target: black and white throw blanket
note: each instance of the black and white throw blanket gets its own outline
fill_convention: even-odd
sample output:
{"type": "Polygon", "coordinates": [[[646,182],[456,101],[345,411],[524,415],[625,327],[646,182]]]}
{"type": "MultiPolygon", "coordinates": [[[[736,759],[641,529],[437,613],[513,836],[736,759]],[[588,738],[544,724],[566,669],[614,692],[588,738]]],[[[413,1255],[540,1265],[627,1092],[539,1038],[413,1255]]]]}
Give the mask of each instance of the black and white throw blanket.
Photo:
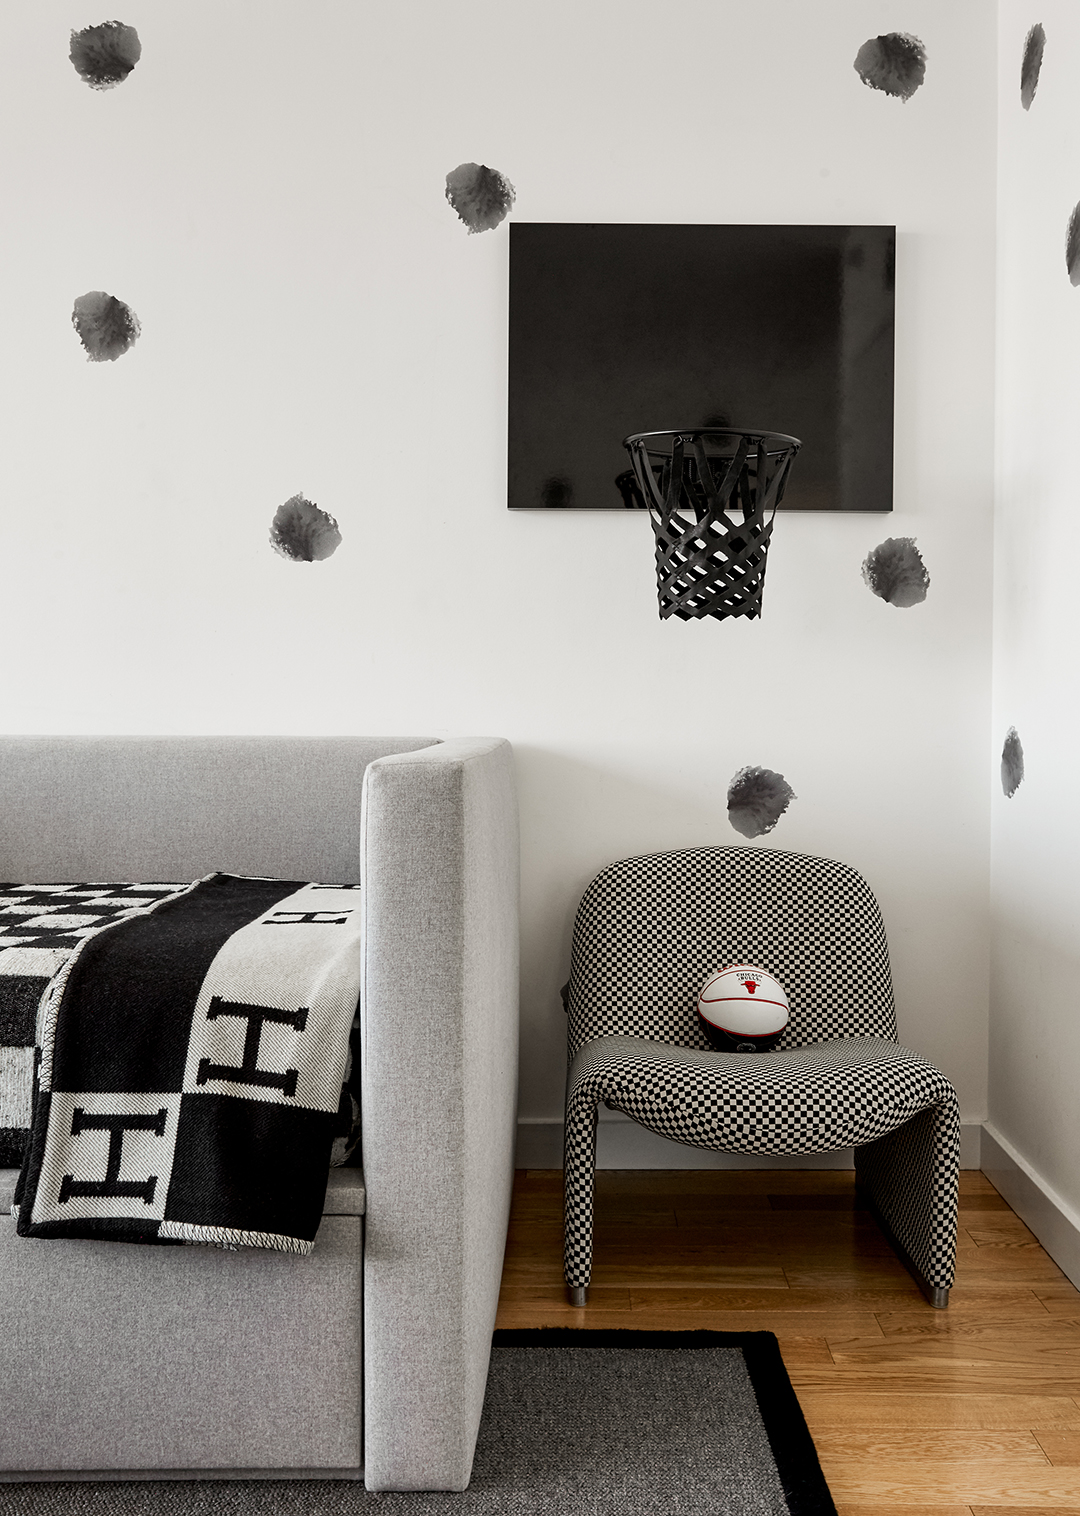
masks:
{"type": "Polygon", "coordinates": [[[28,1143],[33,1096],[37,1015],[44,992],[85,938],[93,936],[114,922],[137,914],[166,896],[188,888],[186,884],[142,884],[68,883],[64,884],[0,884],[0,1168],[21,1168],[28,1143]]]}
{"type": "Polygon", "coordinates": [[[29,1143],[13,1208],[20,1236],[83,1237],[149,1243],[205,1243],[310,1253],[322,1215],[332,1144],[338,1128],[361,975],[359,888],[215,875],[159,900],[84,939],[49,986],[38,1011],[39,1068],[29,1143]]]}

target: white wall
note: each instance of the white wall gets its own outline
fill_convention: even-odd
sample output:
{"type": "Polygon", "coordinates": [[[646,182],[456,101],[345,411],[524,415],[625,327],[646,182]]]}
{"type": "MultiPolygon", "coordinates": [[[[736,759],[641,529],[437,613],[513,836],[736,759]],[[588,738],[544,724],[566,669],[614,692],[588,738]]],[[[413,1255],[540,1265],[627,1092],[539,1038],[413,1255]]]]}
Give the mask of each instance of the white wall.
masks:
{"type": "Polygon", "coordinates": [[[1080,195],[1080,126],[1074,105],[1080,84],[1080,14],[1070,0],[1056,0],[1038,9],[1005,0],[1001,7],[1000,70],[999,506],[996,544],[994,758],[1009,726],[1017,727],[1025,753],[1026,779],[1012,799],[1005,799],[995,773],[993,787],[993,994],[989,1044],[991,1129],[1012,1159],[1076,1221],[1080,1205],[1080,1112],[1076,1071],[1080,1064],[1080,938],[1080,802],[1076,774],[1080,737],[1078,690],[1080,515],[1077,499],[1076,435],[1080,401],[1080,289],[1071,286],[1065,263],[1066,227],[1080,195]],[[1047,45],[1038,90],[1028,113],[1020,106],[1018,80],[1026,31],[1038,19],[1045,27],[1047,45]]]}
{"type": "MultiPolygon", "coordinates": [[[[20,56],[1,93],[6,289],[0,427],[1,590],[6,631],[0,724],[9,732],[496,732],[518,750],[524,840],[523,1115],[557,1117],[563,1086],[562,982],[575,899],[599,866],[634,851],[740,839],[727,824],[724,792],[735,769],[754,762],[783,772],[799,797],[766,844],[836,856],[861,867],[880,896],[892,943],[902,1037],[941,1064],[958,1086],[966,1120],[985,1116],[987,831],[994,326],[995,29],[983,0],[769,0],[545,0],[544,5],[485,0],[126,3],[119,18],[139,28],[144,57],[125,85],[102,95],[85,88],[66,60],[67,31],[95,19],[65,0],[14,9],[20,56]],[[898,226],[895,513],[780,517],[760,622],[659,623],[647,520],[619,513],[507,513],[504,497],[507,229],[469,237],[442,198],[445,173],[470,158],[499,168],[517,185],[519,220],[882,222],[898,226]],[[863,86],[851,64],[866,38],[900,25],[927,44],[927,83],[906,105],[863,86]],[[286,563],[266,545],[275,506],[301,490],[339,519],[344,545],[323,565],[286,563]],[[117,363],[87,364],[68,321],[75,296],[102,288],[132,304],[144,335],[117,363]],[[915,535],[933,580],[925,605],[900,611],[871,596],[858,569],[872,545],[915,535]]],[[[1047,763],[1026,707],[1015,716],[1047,763]]]]}

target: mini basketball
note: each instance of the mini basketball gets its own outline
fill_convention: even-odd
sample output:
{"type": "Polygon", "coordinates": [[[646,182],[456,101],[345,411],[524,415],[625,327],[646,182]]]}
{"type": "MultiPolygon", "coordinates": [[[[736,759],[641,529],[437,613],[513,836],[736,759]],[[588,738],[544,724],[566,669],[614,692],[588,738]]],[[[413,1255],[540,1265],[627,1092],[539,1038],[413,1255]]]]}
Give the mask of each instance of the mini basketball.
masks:
{"type": "Polygon", "coordinates": [[[774,1047],[788,1021],[789,1007],[785,990],[773,976],[753,965],[733,965],[712,974],[698,994],[698,1014],[710,1043],[716,1049],[731,1052],[761,1052],[774,1047]]]}

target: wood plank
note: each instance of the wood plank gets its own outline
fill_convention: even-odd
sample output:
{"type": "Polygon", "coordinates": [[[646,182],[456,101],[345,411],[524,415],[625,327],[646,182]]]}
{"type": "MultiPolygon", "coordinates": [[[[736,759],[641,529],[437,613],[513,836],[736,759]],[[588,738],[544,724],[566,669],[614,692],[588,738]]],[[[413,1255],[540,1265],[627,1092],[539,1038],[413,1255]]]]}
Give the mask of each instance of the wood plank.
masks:
{"type": "Polygon", "coordinates": [[[639,1288],[648,1284],[709,1285],[715,1288],[746,1288],[787,1290],[789,1282],[782,1267],[774,1264],[749,1265],[738,1263],[726,1264],[699,1260],[683,1263],[673,1259],[654,1261],[647,1258],[641,1258],[633,1262],[622,1263],[594,1260],[593,1278],[599,1284],[639,1288]]]}
{"type": "Polygon", "coordinates": [[[966,1505],[931,1506],[920,1504],[884,1505],[877,1504],[872,1505],[842,1503],[837,1505],[838,1516],[971,1516],[971,1509],[966,1505]]]}
{"type": "Polygon", "coordinates": [[[957,1323],[993,1320],[1007,1330],[1014,1324],[1030,1324],[1034,1330],[1055,1320],[1035,1294],[1032,1287],[1022,1285],[1012,1289],[987,1288],[981,1291],[963,1292],[957,1290],[951,1293],[948,1309],[944,1311],[921,1312],[910,1309],[878,1313],[878,1322],[884,1335],[926,1335],[952,1331],[957,1323]]]}
{"type": "Polygon", "coordinates": [[[814,1432],[814,1441],[820,1455],[850,1460],[891,1461],[910,1459],[921,1462],[927,1459],[942,1460],[1046,1464],[1051,1462],[1041,1444],[1043,1438],[1076,1436],[1080,1434],[1038,1434],[1027,1432],[968,1428],[962,1431],[943,1431],[921,1428],[902,1430],[853,1431],[823,1430],[814,1432]]]}
{"type": "Polygon", "coordinates": [[[977,1241],[966,1233],[965,1229],[959,1229],[957,1240],[957,1254],[973,1261],[978,1260],[978,1266],[985,1267],[992,1256],[1001,1255],[1003,1261],[1008,1263],[1010,1254],[1022,1253],[1026,1255],[1032,1253],[1042,1254],[1041,1246],[1035,1239],[1025,1240],[1018,1237],[1013,1239],[999,1238],[995,1240],[977,1241]]]}
{"type": "Polygon", "coordinates": [[[929,1428],[935,1431],[977,1429],[1080,1431],[1080,1406],[1068,1395],[996,1394],[963,1393],[959,1394],[879,1392],[860,1396],[831,1388],[799,1390],[798,1398],[811,1432],[828,1429],[852,1430],[857,1424],[867,1429],[929,1428]]]}
{"type": "Polygon", "coordinates": [[[957,1251],[964,1254],[965,1258],[980,1268],[991,1266],[996,1267],[1001,1260],[1007,1262],[1007,1255],[1019,1253],[1040,1254],[1049,1261],[1049,1257],[1035,1240],[1027,1242],[1018,1237],[1011,1241],[1006,1238],[994,1241],[978,1242],[968,1234],[967,1229],[961,1225],[957,1237],[957,1251]]]}
{"type": "Polygon", "coordinates": [[[967,1505],[929,1506],[921,1504],[885,1505],[868,1505],[843,1503],[837,1505],[838,1516],[971,1516],[971,1510],[967,1505]]]}
{"type": "Polygon", "coordinates": [[[907,1499],[933,1504],[961,1500],[988,1505],[1014,1505],[1023,1498],[1048,1508],[1075,1506],[1080,1494],[1075,1470],[970,1461],[942,1462],[927,1459],[923,1464],[877,1462],[872,1469],[863,1464],[846,1460],[822,1459],[822,1468],[835,1501],[900,1503],[907,1499]]]}
{"type": "Polygon", "coordinates": [[[1037,1239],[1034,1234],[1020,1218],[1010,1211],[996,1214],[991,1217],[974,1213],[963,1223],[966,1229],[973,1234],[985,1234],[989,1240],[1005,1240],[1020,1238],[1038,1245],[1037,1239]]]}
{"type": "Polygon", "coordinates": [[[964,1284],[1004,1282],[1025,1282],[1037,1285],[1062,1282],[1067,1283],[1066,1277],[1049,1256],[1041,1248],[1028,1255],[1019,1256],[997,1250],[992,1258],[985,1256],[991,1249],[980,1249],[978,1258],[973,1261],[967,1258],[957,1264],[956,1273],[957,1281],[964,1284]]]}
{"type": "MultiPolygon", "coordinates": [[[[666,1254],[686,1264],[698,1259],[705,1261],[723,1256],[769,1257],[779,1250],[762,1242],[752,1247],[746,1244],[730,1245],[715,1234],[679,1230],[658,1229],[647,1238],[651,1258],[662,1261],[666,1254]]],[[[605,1259],[632,1260],[644,1256],[645,1240],[638,1229],[611,1227],[596,1227],[594,1231],[594,1262],[602,1253],[605,1259]],[[597,1244],[606,1235],[608,1245],[601,1249],[597,1244]]],[[[838,1249],[816,1248],[810,1243],[811,1250],[824,1256],[835,1254],[838,1249]]],[[[851,1250],[839,1250],[842,1257],[846,1257],[851,1250]]]]}
{"type": "Polygon", "coordinates": [[[1077,1339],[1080,1328],[1075,1322],[1050,1322],[1051,1329],[1057,1323],[1063,1330],[1057,1339],[1044,1320],[1006,1322],[999,1333],[973,1316],[925,1334],[902,1333],[860,1339],[855,1333],[833,1344],[840,1355],[838,1361],[850,1366],[899,1365],[921,1362],[936,1370],[946,1364],[966,1363],[987,1365],[1010,1364],[1025,1372],[1033,1369],[1060,1373],[1066,1378],[1080,1376],[1080,1344],[1077,1339]]]}
{"type": "Polygon", "coordinates": [[[989,1307],[1012,1302],[1028,1297],[1039,1299],[1044,1292],[1055,1287],[1048,1284],[1028,1284],[1002,1279],[991,1283],[962,1280],[957,1281],[950,1292],[949,1311],[968,1305],[975,1307],[989,1307]]]}
{"type": "MultiPolygon", "coordinates": [[[[865,1212],[843,1211],[775,1212],[689,1209],[677,1205],[674,1214],[674,1225],[681,1229],[711,1233],[720,1231],[749,1238],[804,1239],[822,1242],[870,1242],[884,1239],[884,1234],[872,1216],[865,1212]]],[[[967,1245],[973,1249],[978,1245],[969,1240],[967,1245]]]]}
{"type": "MultiPolygon", "coordinates": [[[[845,1330],[860,1323],[873,1323],[873,1317],[850,1318],[824,1313],[787,1311],[783,1306],[783,1296],[778,1296],[778,1308],[772,1312],[762,1309],[748,1311],[718,1308],[697,1310],[690,1308],[665,1309],[662,1298],[647,1308],[648,1323],[643,1321],[642,1312],[638,1310],[635,1325],[640,1329],[678,1329],[685,1319],[693,1319],[698,1328],[733,1332],[771,1330],[781,1339],[791,1336],[823,1336],[827,1341],[830,1334],[841,1336],[845,1330]]],[[[636,1292],[631,1291],[632,1310],[636,1292]]]]}
{"type": "Polygon", "coordinates": [[[1048,1345],[1014,1346],[992,1342],[972,1346],[945,1336],[925,1340],[881,1338],[875,1347],[863,1341],[850,1347],[843,1337],[829,1336],[835,1362],[840,1369],[868,1373],[909,1372],[921,1366],[931,1373],[967,1371],[974,1377],[1008,1378],[1018,1383],[1035,1378],[1059,1378],[1062,1385],[1080,1384],[1080,1353],[1067,1349],[1056,1351],[1048,1345]]]}
{"type": "Polygon", "coordinates": [[[868,1201],[857,1191],[839,1190],[790,1193],[768,1193],[769,1208],[774,1211],[800,1211],[869,1212],[868,1201]]]}
{"type": "MultiPolygon", "coordinates": [[[[639,1230],[645,1228],[653,1228],[674,1231],[680,1226],[674,1207],[667,1205],[655,1208],[599,1205],[594,1210],[594,1227],[604,1227],[639,1230]]],[[[558,1224],[562,1225],[562,1214],[558,1224]]]]}
{"type": "MultiPolygon", "coordinates": [[[[642,1235],[645,1228],[608,1218],[598,1218],[594,1223],[594,1250],[606,1239],[608,1251],[622,1250],[640,1253],[646,1242],[650,1249],[684,1257],[743,1252],[749,1255],[805,1252],[809,1257],[838,1257],[895,1258],[895,1252],[879,1231],[855,1238],[850,1234],[820,1235],[809,1229],[800,1236],[797,1230],[724,1227],[691,1228],[662,1222],[648,1228],[648,1239],[642,1235]]],[[[971,1253],[981,1259],[982,1252],[973,1248],[971,1253]]]]}
{"type": "Polygon", "coordinates": [[[862,1259],[838,1260],[835,1267],[801,1268],[794,1264],[787,1264],[784,1269],[788,1284],[793,1288],[822,1289],[857,1288],[875,1281],[897,1288],[903,1281],[911,1278],[910,1274],[894,1255],[862,1259]]]}
{"type": "Polygon", "coordinates": [[[1037,1283],[1032,1286],[1033,1292],[1051,1314],[1073,1316],[1080,1315],[1080,1291],[1066,1279],[1054,1284],[1037,1283]]]}
{"type": "Polygon", "coordinates": [[[822,1337],[803,1335],[788,1335],[786,1331],[783,1335],[777,1334],[779,1346],[784,1363],[789,1372],[795,1368],[817,1365],[831,1366],[833,1361],[826,1340],[822,1337]]]}
{"type": "MultiPolygon", "coordinates": [[[[495,1329],[517,1329],[549,1327],[642,1330],[641,1320],[630,1312],[614,1309],[574,1308],[567,1302],[501,1303],[496,1311],[495,1329]]],[[[691,1329],[680,1320],[677,1329],[691,1329]]]]}
{"type": "Polygon", "coordinates": [[[643,1282],[630,1285],[631,1300],[634,1309],[647,1310],[654,1306],[672,1310],[776,1310],[833,1312],[848,1310],[886,1313],[904,1308],[910,1314],[921,1312],[937,1316],[945,1313],[934,1312],[906,1272],[902,1281],[884,1283],[881,1288],[874,1289],[872,1284],[854,1289],[787,1289],[780,1294],[775,1290],[719,1290],[698,1284],[675,1286],[649,1286],[643,1282]]]}
{"type": "Polygon", "coordinates": [[[556,1280],[562,1280],[562,1249],[553,1247],[542,1251],[508,1251],[504,1259],[503,1272],[504,1283],[513,1276],[527,1276],[533,1274],[556,1280]]]}
{"type": "MultiPolygon", "coordinates": [[[[517,1287],[504,1284],[500,1292],[500,1303],[508,1306],[534,1304],[539,1302],[551,1303],[553,1297],[550,1288],[533,1286],[517,1287]]],[[[594,1287],[589,1290],[588,1304],[590,1309],[597,1310],[619,1309],[628,1311],[632,1309],[629,1292],[624,1289],[594,1287]]]]}
{"type": "MultiPolygon", "coordinates": [[[[799,1227],[820,1232],[863,1230],[872,1233],[881,1229],[871,1210],[855,1208],[848,1203],[849,1196],[821,1197],[826,1200],[835,1198],[845,1203],[836,1207],[815,1204],[811,1207],[738,1206],[729,1204],[730,1197],[679,1196],[655,1197],[671,1207],[678,1216],[688,1218],[688,1224],[712,1224],[712,1218],[718,1217],[727,1224],[738,1224],[749,1227],[791,1231],[799,1227]]],[[[804,1196],[780,1197],[765,1195],[754,1199],[777,1200],[787,1198],[799,1201],[809,1198],[804,1196]]]]}
{"type": "Polygon", "coordinates": [[[613,1209],[635,1205],[645,1209],[650,1200],[659,1208],[666,1208],[678,1212],[687,1211],[705,1216],[715,1215],[727,1218],[761,1219],[766,1224],[775,1214],[770,1206],[768,1193],[741,1193],[735,1192],[712,1194],[674,1192],[670,1193],[659,1192],[652,1196],[635,1197],[630,1193],[602,1194],[596,1197],[596,1205],[613,1209]]]}
{"type": "MultiPolygon", "coordinates": [[[[747,1264],[778,1261],[778,1255],[796,1251],[796,1243],[771,1242],[767,1239],[735,1239],[720,1232],[683,1231],[667,1234],[667,1228],[648,1229],[637,1226],[622,1226],[609,1222],[599,1222],[593,1229],[593,1258],[624,1261],[628,1258],[639,1258],[646,1245],[658,1261],[662,1257],[678,1258],[682,1261],[716,1258],[735,1261],[745,1258],[747,1264]]],[[[815,1258],[832,1258],[838,1249],[822,1245],[817,1247],[808,1239],[807,1250],[815,1258]]],[[[563,1231],[558,1231],[558,1249],[563,1252],[563,1231]]],[[[878,1253],[866,1250],[866,1258],[878,1253]]]]}
{"type": "Polygon", "coordinates": [[[925,1335],[897,1334],[887,1338],[875,1336],[863,1343],[854,1337],[832,1344],[837,1363],[878,1363],[939,1362],[943,1359],[1006,1363],[1047,1368],[1058,1364],[1065,1372],[1080,1373],[1080,1326],[1048,1317],[1041,1321],[997,1326],[992,1322],[969,1317],[946,1322],[945,1326],[925,1335]]]}
{"type": "Polygon", "coordinates": [[[757,1315],[731,1318],[728,1313],[656,1312],[643,1319],[642,1314],[620,1309],[614,1301],[594,1309],[590,1290],[590,1303],[584,1308],[572,1307],[568,1300],[536,1299],[531,1301],[501,1300],[495,1325],[500,1328],[558,1326],[601,1326],[607,1329],[623,1328],[635,1331],[706,1331],[735,1333],[756,1332],[778,1328],[776,1334],[785,1355],[785,1362],[794,1376],[800,1360],[817,1362],[825,1366],[830,1362],[825,1344],[818,1348],[807,1346],[817,1341],[807,1334],[800,1339],[784,1338],[784,1324],[763,1322],[757,1315]]]}
{"type": "Polygon", "coordinates": [[[1044,1452],[1055,1466],[1080,1466],[1080,1432],[1054,1433],[1044,1431],[1037,1434],[1037,1439],[1044,1452]]]}
{"type": "Polygon", "coordinates": [[[504,1288],[543,1288],[553,1295],[562,1295],[566,1289],[561,1262],[557,1260],[508,1261],[504,1263],[502,1282],[504,1288]]]}
{"type": "Polygon", "coordinates": [[[882,1366],[875,1368],[838,1365],[830,1372],[810,1367],[793,1370],[790,1378],[797,1389],[840,1391],[850,1394],[921,1393],[978,1397],[982,1395],[1046,1396],[1061,1395],[1070,1398],[1080,1395],[1080,1376],[1068,1377],[1056,1372],[1026,1374],[1008,1365],[944,1363],[933,1366],[916,1365],[882,1366]]]}

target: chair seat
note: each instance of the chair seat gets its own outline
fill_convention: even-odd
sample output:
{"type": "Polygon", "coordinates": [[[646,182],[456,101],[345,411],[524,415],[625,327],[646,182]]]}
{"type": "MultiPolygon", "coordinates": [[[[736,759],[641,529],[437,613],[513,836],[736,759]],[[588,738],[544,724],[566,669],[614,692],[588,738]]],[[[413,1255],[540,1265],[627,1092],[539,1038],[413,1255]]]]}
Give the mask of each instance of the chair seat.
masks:
{"type": "Polygon", "coordinates": [[[939,1070],[916,1053],[893,1042],[873,1037],[844,1038],[769,1053],[741,1054],[680,1047],[630,1036],[605,1036],[584,1044],[571,1066],[568,1093],[571,1106],[583,1098],[591,1107],[604,1100],[654,1132],[682,1143],[714,1150],[755,1154],[812,1154],[865,1145],[893,1130],[927,1107],[954,1098],[951,1084],[939,1070]]]}
{"type": "Polygon", "coordinates": [[[858,1178],[868,1189],[892,1239],[937,1304],[946,1299],[954,1273],[960,1125],[958,1102],[952,1085],[938,1069],[910,1049],[879,1037],[852,1037],[754,1055],[686,1048],[630,1036],[610,1035],[585,1042],[573,1060],[568,1083],[565,1136],[564,1269],[572,1290],[587,1286],[591,1272],[595,1131],[599,1101],[607,1102],[663,1137],[710,1150],[764,1155],[813,1154],[855,1147],[858,1178]]]}

